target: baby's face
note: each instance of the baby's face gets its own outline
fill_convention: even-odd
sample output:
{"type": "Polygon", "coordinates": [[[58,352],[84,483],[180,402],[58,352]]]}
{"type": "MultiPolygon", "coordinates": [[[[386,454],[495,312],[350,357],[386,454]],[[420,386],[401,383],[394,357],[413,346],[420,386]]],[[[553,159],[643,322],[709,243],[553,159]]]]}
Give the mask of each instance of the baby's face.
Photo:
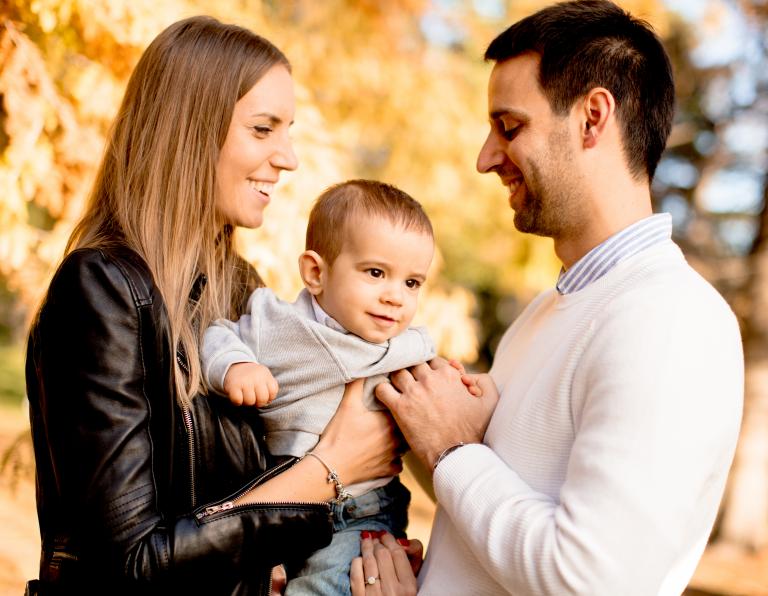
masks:
{"type": "Polygon", "coordinates": [[[381,343],[399,334],[408,327],[416,311],[420,287],[424,283],[434,252],[434,242],[431,235],[415,230],[407,230],[386,220],[373,217],[360,217],[346,227],[343,248],[324,278],[322,291],[317,297],[322,308],[346,329],[372,343],[381,343]]]}

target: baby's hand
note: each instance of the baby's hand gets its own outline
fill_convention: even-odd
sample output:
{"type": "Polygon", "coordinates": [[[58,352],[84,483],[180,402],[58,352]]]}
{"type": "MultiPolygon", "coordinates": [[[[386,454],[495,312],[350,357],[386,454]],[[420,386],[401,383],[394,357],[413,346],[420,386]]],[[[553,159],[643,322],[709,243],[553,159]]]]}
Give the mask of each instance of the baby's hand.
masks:
{"type": "Polygon", "coordinates": [[[478,383],[478,379],[480,375],[466,373],[464,366],[458,361],[450,358],[447,362],[453,367],[461,373],[461,380],[470,394],[476,397],[481,397],[483,393],[478,383]]]}
{"type": "Polygon", "coordinates": [[[263,407],[272,401],[278,393],[278,385],[268,368],[260,364],[249,362],[242,362],[231,365],[225,376],[223,388],[225,393],[233,404],[240,405],[263,407]]]}
{"type": "Polygon", "coordinates": [[[481,377],[486,375],[478,374],[468,374],[466,373],[461,375],[461,380],[466,387],[470,394],[476,397],[481,397],[483,393],[478,381],[481,377]]]}

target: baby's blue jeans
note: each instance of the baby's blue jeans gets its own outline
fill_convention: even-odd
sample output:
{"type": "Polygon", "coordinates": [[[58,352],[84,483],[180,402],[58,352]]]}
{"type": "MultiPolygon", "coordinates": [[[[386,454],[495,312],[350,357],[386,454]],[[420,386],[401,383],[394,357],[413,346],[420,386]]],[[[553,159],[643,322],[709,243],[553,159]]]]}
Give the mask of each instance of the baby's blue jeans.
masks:
{"type": "Polygon", "coordinates": [[[313,553],[299,570],[288,570],[289,579],[284,596],[342,596],[351,594],[349,575],[352,559],[360,555],[360,534],[362,530],[377,531],[385,530],[399,537],[404,537],[407,524],[407,510],[410,500],[410,493],[397,477],[384,486],[376,489],[355,498],[351,498],[340,504],[332,504],[332,512],[334,520],[334,533],[332,541],[329,545],[313,553]]]}

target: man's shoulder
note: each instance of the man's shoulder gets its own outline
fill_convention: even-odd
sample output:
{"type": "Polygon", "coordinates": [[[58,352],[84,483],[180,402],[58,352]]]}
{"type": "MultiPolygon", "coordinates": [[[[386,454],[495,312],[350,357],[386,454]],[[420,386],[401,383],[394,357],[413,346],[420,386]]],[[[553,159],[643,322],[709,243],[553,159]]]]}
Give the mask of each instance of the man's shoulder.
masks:
{"type": "Polygon", "coordinates": [[[653,266],[640,276],[634,277],[596,312],[591,325],[596,337],[609,338],[616,346],[647,345],[656,344],[660,350],[681,342],[691,347],[693,351],[715,349],[740,349],[740,332],[737,319],[729,305],[716,289],[682,258],[679,263],[668,266],[653,266]]]}
{"type": "Polygon", "coordinates": [[[636,302],[648,311],[669,309],[677,305],[687,305],[687,309],[695,313],[703,311],[732,315],[731,308],[716,288],[697,271],[690,264],[676,245],[669,243],[671,247],[659,251],[655,258],[640,261],[632,266],[621,289],[610,303],[614,308],[624,306],[628,303],[636,302]]]}

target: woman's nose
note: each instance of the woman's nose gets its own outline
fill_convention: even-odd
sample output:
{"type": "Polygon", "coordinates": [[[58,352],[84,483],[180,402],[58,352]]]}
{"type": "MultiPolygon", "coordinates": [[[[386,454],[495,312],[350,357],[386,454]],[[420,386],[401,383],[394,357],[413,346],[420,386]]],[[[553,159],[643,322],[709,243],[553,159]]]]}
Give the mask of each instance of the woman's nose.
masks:
{"type": "Polygon", "coordinates": [[[293,149],[292,143],[289,138],[285,138],[276,149],[271,160],[272,165],[277,168],[290,171],[295,170],[298,166],[298,160],[293,149]]]}

